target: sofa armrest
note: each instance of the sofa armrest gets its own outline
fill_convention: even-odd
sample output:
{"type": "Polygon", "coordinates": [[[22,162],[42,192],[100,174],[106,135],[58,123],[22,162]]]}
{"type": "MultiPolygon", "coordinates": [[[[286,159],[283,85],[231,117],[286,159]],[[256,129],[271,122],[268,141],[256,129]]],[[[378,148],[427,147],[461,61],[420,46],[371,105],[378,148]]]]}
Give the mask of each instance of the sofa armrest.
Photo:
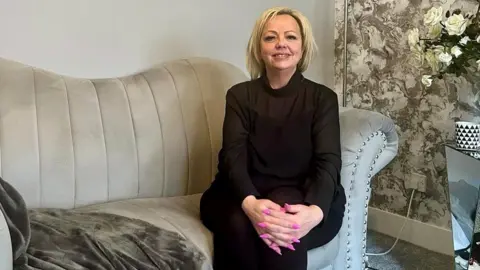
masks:
{"type": "Polygon", "coordinates": [[[382,145],[383,148],[381,152],[383,158],[378,160],[375,167],[372,172],[373,175],[377,173],[389,163],[390,163],[397,154],[398,150],[398,137],[393,120],[377,112],[353,108],[340,108],[340,115],[341,137],[342,150],[343,168],[354,163],[356,158],[362,149],[375,136],[381,135],[383,139],[381,147],[382,145]]]}
{"type": "Polygon", "coordinates": [[[366,260],[366,241],[368,206],[371,194],[371,179],[381,170],[393,160],[398,151],[398,137],[393,120],[377,112],[352,108],[341,108],[340,116],[342,154],[342,166],[341,179],[347,198],[344,222],[339,234],[340,240],[340,246],[334,269],[352,269],[357,270],[364,269],[366,260]]]}
{"type": "Polygon", "coordinates": [[[5,217],[2,211],[0,209],[0,269],[5,270],[12,270],[13,268],[13,259],[11,239],[9,231],[5,217]]]}

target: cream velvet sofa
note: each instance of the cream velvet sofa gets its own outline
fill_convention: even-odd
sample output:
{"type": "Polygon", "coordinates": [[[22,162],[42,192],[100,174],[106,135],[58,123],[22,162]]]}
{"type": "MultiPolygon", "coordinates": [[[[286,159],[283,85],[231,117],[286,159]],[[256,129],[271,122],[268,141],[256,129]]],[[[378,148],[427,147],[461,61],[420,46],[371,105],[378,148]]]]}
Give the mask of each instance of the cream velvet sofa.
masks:
{"type": "MultiPolygon", "coordinates": [[[[0,60],[0,175],[20,192],[29,208],[83,208],[87,211],[102,211],[142,219],[155,225],[177,232],[189,239],[210,259],[212,254],[212,236],[199,220],[199,198],[214,176],[221,139],[225,91],[234,84],[247,79],[244,73],[228,63],[206,58],[191,58],[172,61],[131,76],[107,79],[84,79],[67,77],[12,61],[0,60]]],[[[375,112],[351,108],[341,108],[341,136],[343,165],[341,177],[348,199],[343,227],[337,237],[326,246],[309,251],[308,269],[363,269],[365,261],[367,214],[372,177],[391,161],[397,154],[398,139],[393,120],[375,112]]],[[[8,229],[0,210],[0,270],[12,270],[12,251],[8,229]]],[[[203,268],[211,269],[211,261],[203,268]]]]}

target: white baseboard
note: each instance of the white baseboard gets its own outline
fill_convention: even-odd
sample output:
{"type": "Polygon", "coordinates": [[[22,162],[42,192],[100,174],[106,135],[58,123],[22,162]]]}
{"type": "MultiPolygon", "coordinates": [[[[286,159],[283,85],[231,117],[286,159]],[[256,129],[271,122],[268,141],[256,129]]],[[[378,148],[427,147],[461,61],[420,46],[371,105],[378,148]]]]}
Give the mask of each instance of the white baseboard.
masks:
{"type": "MultiPolygon", "coordinates": [[[[452,234],[451,230],[411,219],[409,219],[406,224],[400,237],[400,239],[418,246],[440,253],[452,256],[454,255],[452,234]]],[[[369,206],[368,225],[368,229],[379,232],[396,238],[404,222],[405,218],[406,217],[375,208],[369,206]]]]}

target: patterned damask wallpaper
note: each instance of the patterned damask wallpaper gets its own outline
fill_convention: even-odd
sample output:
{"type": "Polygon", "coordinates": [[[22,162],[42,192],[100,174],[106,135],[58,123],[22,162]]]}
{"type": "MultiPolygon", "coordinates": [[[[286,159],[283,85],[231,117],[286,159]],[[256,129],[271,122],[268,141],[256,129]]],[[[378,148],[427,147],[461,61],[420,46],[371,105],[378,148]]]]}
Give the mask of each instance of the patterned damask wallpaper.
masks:
{"type": "MultiPolygon", "coordinates": [[[[411,214],[412,218],[442,227],[450,227],[447,178],[444,142],[454,137],[454,120],[480,121],[480,77],[461,77],[443,81],[435,81],[431,88],[424,88],[420,81],[422,71],[410,64],[408,59],[407,30],[414,27],[421,27],[424,13],[433,5],[442,5],[444,10],[459,7],[466,11],[476,11],[477,0],[446,1],[418,0],[349,0],[348,38],[347,99],[347,106],[378,111],[390,117],[395,121],[400,138],[399,154],[391,164],[376,176],[373,187],[371,206],[394,213],[405,215],[410,195],[404,188],[404,179],[411,177],[412,171],[427,176],[427,193],[415,195],[411,214]]],[[[335,47],[335,88],[341,98],[343,63],[344,30],[343,21],[343,0],[336,0],[335,47]]]]}

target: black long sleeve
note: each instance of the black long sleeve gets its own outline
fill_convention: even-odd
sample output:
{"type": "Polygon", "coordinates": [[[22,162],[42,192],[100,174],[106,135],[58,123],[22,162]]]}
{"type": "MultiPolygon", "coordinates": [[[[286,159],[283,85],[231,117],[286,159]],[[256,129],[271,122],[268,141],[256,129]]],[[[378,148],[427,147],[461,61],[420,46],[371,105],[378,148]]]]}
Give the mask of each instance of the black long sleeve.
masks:
{"type": "Polygon", "coordinates": [[[233,189],[238,197],[241,201],[248,196],[251,195],[258,197],[259,193],[253,184],[248,171],[248,162],[247,143],[249,132],[249,127],[248,114],[245,100],[243,100],[242,95],[238,95],[234,87],[227,91],[226,100],[225,117],[223,127],[223,147],[222,147],[224,162],[229,179],[232,183],[233,189]]]}
{"type": "Polygon", "coordinates": [[[313,121],[312,136],[314,153],[313,158],[314,173],[307,185],[306,190],[305,203],[312,204],[319,206],[322,210],[324,214],[324,220],[327,219],[331,204],[338,189],[340,182],[340,172],[342,164],[341,155],[339,111],[337,96],[332,92],[325,92],[326,97],[321,99],[316,106],[313,121]]]}

